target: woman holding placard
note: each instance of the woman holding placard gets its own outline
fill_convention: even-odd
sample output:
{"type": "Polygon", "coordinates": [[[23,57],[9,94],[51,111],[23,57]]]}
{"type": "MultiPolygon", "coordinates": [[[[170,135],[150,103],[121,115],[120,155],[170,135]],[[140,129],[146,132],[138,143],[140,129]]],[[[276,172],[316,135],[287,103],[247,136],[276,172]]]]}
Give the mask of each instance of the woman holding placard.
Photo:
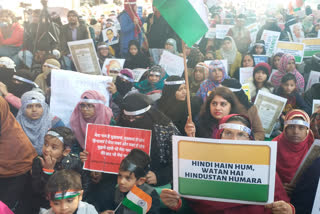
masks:
{"type": "MultiPolygon", "coordinates": [[[[280,177],[276,174],[275,184],[275,188],[274,203],[263,206],[259,205],[252,205],[232,203],[201,200],[191,199],[186,199],[190,207],[197,213],[209,213],[213,214],[218,213],[238,214],[259,213],[271,213],[269,212],[280,214],[291,214],[295,213],[294,207],[289,203],[289,199],[281,183],[280,177]]],[[[219,124],[219,128],[216,134],[216,139],[221,139],[237,141],[238,140],[254,140],[254,136],[252,134],[250,121],[244,116],[235,114],[231,114],[224,117],[220,120],[219,124]]],[[[165,189],[161,191],[160,198],[164,204],[171,209],[177,211],[182,207],[182,202],[181,198],[175,190],[165,189]]]]}
{"type": "Polygon", "coordinates": [[[284,123],[284,129],[282,133],[272,140],[278,142],[277,161],[277,172],[279,175],[288,193],[292,192],[293,187],[289,185],[297,170],[308,151],[314,141],[314,136],[312,130],[310,130],[310,119],[307,113],[301,110],[295,109],[287,113],[284,123]]]}
{"type": "Polygon", "coordinates": [[[233,78],[234,78],[238,80],[240,79],[240,68],[250,67],[254,67],[255,65],[255,63],[253,55],[249,53],[248,53],[244,55],[243,55],[241,63],[241,67],[238,68],[235,72],[233,76],[233,78]]]}

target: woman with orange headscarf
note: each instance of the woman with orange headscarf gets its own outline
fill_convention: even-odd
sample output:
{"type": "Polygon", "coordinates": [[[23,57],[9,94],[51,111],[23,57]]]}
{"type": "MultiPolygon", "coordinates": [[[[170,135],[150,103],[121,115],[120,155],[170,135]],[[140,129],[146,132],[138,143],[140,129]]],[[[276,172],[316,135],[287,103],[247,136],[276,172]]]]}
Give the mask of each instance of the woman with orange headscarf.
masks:
{"type": "Polygon", "coordinates": [[[284,123],[284,130],[280,135],[273,139],[273,141],[278,141],[277,162],[277,172],[281,179],[284,184],[284,186],[288,193],[292,192],[292,187],[289,185],[303,159],[314,141],[314,136],[312,130],[310,130],[310,119],[307,113],[301,110],[295,109],[287,113],[284,123]]]}

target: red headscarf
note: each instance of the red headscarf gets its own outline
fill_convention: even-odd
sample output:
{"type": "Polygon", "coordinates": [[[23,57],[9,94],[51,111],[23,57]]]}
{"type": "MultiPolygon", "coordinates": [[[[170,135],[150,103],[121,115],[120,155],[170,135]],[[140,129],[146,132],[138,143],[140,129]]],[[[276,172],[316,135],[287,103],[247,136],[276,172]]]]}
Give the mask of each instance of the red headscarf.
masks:
{"type": "MultiPolygon", "coordinates": [[[[277,160],[277,164],[276,169],[283,183],[290,183],[298,168],[309,149],[314,141],[314,137],[312,131],[308,128],[308,133],[306,138],[301,142],[297,144],[289,141],[286,135],[285,130],[287,126],[284,126],[284,131],[280,135],[273,139],[273,141],[278,141],[277,160]]],[[[310,124],[310,119],[307,113],[301,110],[295,109],[286,114],[285,121],[290,120],[296,117],[302,118],[305,121],[310,124]]]]}
{"type": "MultiPolygon", "coordinates": [[[[222,213],[233,214],[245,214],[252,213],[267,214],[271,214],[271,209],[267,209],[262,205],[252,205],[232,203],[220,202],[202,200],[190,199],[186,199],[190,202],[189,204],[193,209],[197,213],[205,213],[218,214],[222,213]]],[[[284,189],[280,179],[276,173],[275,182],[275,190],[274,201],[282,200],[288,202],[290,201],[284,189]]],[[[236,116],[242,116],[246,118],[245,116],[238,114],[232,114],[225,116],[219,121],[219,125],[227,122],[231,117],[236,116]]],[[[216,135],[216,139],[221,139],[221,134],[224,129],[220,129],[216,135]]],[[[247,127],[250,128],[252,127],[247,127]]]]}
{"type": "Polygon", "coordinates": [[[134,36],[137,37],[140,32],[140,30],[141,26],[142,28],[142,23],[137,13],[134,12],[134,6],[136,6],[136,0],[125,0],[124,5],[124,9],[128,14],[130,17],[133,23],[135,18],[137,18],[138,19],[140,28],[139,28],[136,24],[135,27],[135,32],[134,36]]]}
{"type": "Polygon", "coordinates": [[[81,95],[81,99],[91,99],[95,100],[102,101],[102,103],[92,103],[95,107],[95,114],[92,118],[85,120],[82,115],[81,113],[79,104],[83,103],[82,102],[82,101],[79,102],[75,108],[71,116],[70,123],[71,128],[75,135],[81,147],[84,148],[85,146],[85,139],[87,123],[100,124],[109,125],[113,114],[111,109],[103,104],[101,104],[106,102],[106,101],[105,97],[100,93],[96,91],[92,90],[88,90],[81,95]]]}

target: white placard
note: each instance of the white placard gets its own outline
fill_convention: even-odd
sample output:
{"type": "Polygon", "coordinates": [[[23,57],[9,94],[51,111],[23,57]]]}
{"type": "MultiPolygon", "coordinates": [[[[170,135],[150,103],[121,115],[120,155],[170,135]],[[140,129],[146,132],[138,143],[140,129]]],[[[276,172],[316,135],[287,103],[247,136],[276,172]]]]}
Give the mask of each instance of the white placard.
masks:
{"type": "Polygon", "coordinates": [[[304,54],[304,50],[305,44],[301,43],[289,42],[278,41],[277,44],[275,53],[282,52],[280,53],[290,54],[294,56],[295,58],[296,64],[301,64],[303,61],[304,54]]]}
{"type": "Polygon", "coordinates": [[[287,99],[261,90],[260,89],[254,103],[257,107],[258,111],[258,114],[262,123],[262,125],[265,131],[265,135],[268,139],[271,136],[273,129],[285,106],[287,101],[287,99]]]}
{"type": "Polygon", "coordinates": [[[184,69],[184,62],[183,58],[177,55],[173,54],[168,51],[164,50],[161,56],[159,64],[166,72],[169,76],[175,75],[181,77],[183,73],[184,69]]]}
{"type": "Polygon", "coordinates": [[[252,42],[256,41],[257,34],[259,30],[259,26],[258,23],[253,23],[251,24],[246,27],[249,31],[250,33],[251,41],[254,41],[252,42]]]}
{"type": "Polygon", "coordinates": [[[214,39],[216,36],[216,28],[209,28],[208,32],[205,34],[205,38],[214,39]]]}
{"type": "Polygon", "coordinates": [[[232,29],[233,25],[216,25],[216,38],[219,39],[223,39],[225,38],[227,34],[231,27],[232,29]]]}
{"type": "Polygon", "coordinates": [[[268,80],[269,81],[271,81],[271,79],[274,74],[275,73],[279,71],[276,69],[272,69],[271,75],[270,76],[268,80]]]}
{"type": "Polygon", "coordinates": [[[318,36],[316,37],[320,38],[320,30],[318,30],[318,36]]]}
{"type": "Polygon", "coordinates": [[[136,68],[138,69],[134,69],[133,72],[134,78],[134,82],[139,82],[142,76],[148,69],[136,68]]]}
{"type": "Polygon", "coordinates": [[[92,39],[85,39],[87,40],[83,40],[68,42],[68,46],[72,57],[73,62],[78,72],[89,74],[93,74],[97,75],[101,74],[101,70],[96,51],[92,39]]]}
{"type": "Polygon", "coordinates": [[[81,96],[85,91],[90,90],[95,90],[99,92],[105,96],[106,100],[106,106],[110,105],[109,104],[109,92],[107,88],[108,83],[112,81],[112,77],[97,75],[90,75],[77,72],[61,70],[52,70],[51,75],[51,89],[50,112],[51,114],[58,117],[68,126],[72,112],[79,101],[81,96]]]}
{"type": "Polygon", "coordinates": [[[111,45],[119,43],[119,39],[116,27],[111,27],[107,28],[103,30],[102,31],[103,38],[104,42],[105,42],[109,45],[111,45]]]}
{"type": "Polygon", "coordinates": [[[274,51],[276,48],[277,41],[279,40],[281,32],[280,34],[280,32],[264,30],[260,39],[265,41],[266,55],[270,57],[273,55],[274,51]]]}
{"type": "Polygon", "coordinates": [[[112,76],[117,76],[119,73],[123,68],[124,62],[125,64],[125,59],[124,59],[109,58],[105,59],[102,69],[102,73],[105,75],[112,76]]]}
{"type": "Polygon", "coordinates": [[[316,71],[311,71],[309,77],[308,82],[306,88],[306,90],[310,89],[312,86],[312,85],[320,82],[320,72],[316,71]]]}
{"type": "Polygon", "coordinates": [[[315,112],[320,110],[320,100],[313,100],[312,113],[312,114],[315,113],[315,112]]]}
{"type": "Polygon", "coordinates": [[[305,36],[304,35],[303,28],[301,23],[297,23],[289,26],[292,36],[293,42],[302,42],[302,40],[303,40],[305,36]]]}
{"type": "Polygon", "coordinates": [[[252,67],[242,67],[241,69],[240,67],[239,76],[240,78],[239,79],[241,84],[243,84],[247,82],[247,80],[253,77],[253,72],[254,68],[252,67]]]}

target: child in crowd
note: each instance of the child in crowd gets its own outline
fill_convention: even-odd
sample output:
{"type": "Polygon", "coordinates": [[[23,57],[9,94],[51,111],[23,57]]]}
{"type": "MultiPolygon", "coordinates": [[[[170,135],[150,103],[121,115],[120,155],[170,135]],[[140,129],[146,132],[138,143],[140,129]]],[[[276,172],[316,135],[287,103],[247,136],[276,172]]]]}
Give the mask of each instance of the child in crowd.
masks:
{"type": "Polygon", "coordinates": [[[293,109],[301,109],[305,111],[310,115],[311,113],[311,108],[310,110],[301,96],[297,91],[296,86],[296,82],[297,82],[296,78],[293,74],[289,73],[287,73],[287,74],[283,76],[281,80],[281,84],[278,90],[276,90],[275,94],[279,96],[283,97],[287,99],[286,105],[283,111],[282,119],[284,119],[284,115],[285,115],[290,111],[293,109]]]}
{"type": "Polygon", "coordinates": [[[32,171],[32,181],[33,197],[32,196],[33,205],[32,206],[35,212],[39,211],[40,207],[45,208],[50,208],[45,196],[45,186],[49,178],[53,175],[55,171],[63,169],[71,169],[83,174],[82,175],[82,179],[85,190],[88,185],[89,181],[89,177],[86,173],[82,171],[82,164],[80,160],[77,156],[70,153],[72,145],[75,141],[75,137],[70,129],[65,127],[56,127],[58,128],[53,128],[48,131],[44,138],[44,144],[42,148],[42,156],[37,157],[33,160],[32,171]]]}
{"type": "Polygon", "coordinates": [[[50,209],[44,212],[43,214],[98,214],[98,213],[93,206],[85,202],[81,201],[83,197],[83,191],[80,174],[74,171],[70,170],[60,170],[50,177],[46,186],[46,193],[47,197],[50,202],[50,209]]]}
{"type": "Polygon", "coordinates": [[[249,52],[253,55],[264,55],[266,54],[265,43],[263,40],[260,40],[256,42],[252,48],[251,52],[249,52]]]}
{"type": "MultiPolygon", "coordinates": [[[[130,214],[136,213],[127,208],[123,203],[124,199],[133,188],[137,187],[152,198],[152,204],[150,210],[147,212],[150,214],[160,213],[160,201],[159,196],[155,189],[149,185],[145,183],[147,179],[147,175],[150,169],[150,165],[151,159],[146,153],[141,150],[137,149],[133,149],[121,162],[117,180],[118,186],[114,189],[112,193],[108,193],[114,195],[114,199],[111,206],[105,211],[101,214],[110,214],[115,212],[118,214],[130,214]]],[[[88,153],[89,152],[85,151],[80,153],[80,157],[82,161],[86,161],[88,153]]]]}

